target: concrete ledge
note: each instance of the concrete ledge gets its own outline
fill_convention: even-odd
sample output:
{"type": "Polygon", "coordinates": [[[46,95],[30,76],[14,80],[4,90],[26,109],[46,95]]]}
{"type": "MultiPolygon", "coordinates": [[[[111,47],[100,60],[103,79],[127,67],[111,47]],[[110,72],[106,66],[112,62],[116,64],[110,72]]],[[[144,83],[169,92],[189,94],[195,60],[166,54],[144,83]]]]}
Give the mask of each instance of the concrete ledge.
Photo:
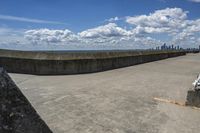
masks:
{"type": "Polygon", "coordinates": [[[200,107],[200,91],[190,90],[189,90],[187,94],[187,98],[186,105],[191,106],[200,107]]]}
{"type": "Polygon", "coordinates": [[[183,51],[103,51],[71,52],[32,52],[4,50],[0,50],[0,66],[4,67],[8,72],[15,73],[23,73],[27,74],[46,75],[50,75],[73,74],[79,74],[97,72],[114,69],[144,63],[174,57],[181,56],[187,53],[183,51]]]}
{"type": "Polygon", "coordinates": [[[5,71],[1,68],[0,69],[0,133],[52,133],[51,131],[45,123],[40,117],[34,109],[29,102],[14,83],[12,80],[5,71]]]}

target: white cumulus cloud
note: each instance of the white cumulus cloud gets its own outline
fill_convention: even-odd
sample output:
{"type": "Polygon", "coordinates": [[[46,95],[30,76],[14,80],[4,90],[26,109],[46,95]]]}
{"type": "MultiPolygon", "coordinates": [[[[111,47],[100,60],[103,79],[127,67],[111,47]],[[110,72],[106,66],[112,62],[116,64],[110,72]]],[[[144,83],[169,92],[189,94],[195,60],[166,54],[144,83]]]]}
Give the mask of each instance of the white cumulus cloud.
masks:
{"type": "Polygon", "coordinates": [[[66,42],[70,42],[77,41],[77,37],[74,33],[67,29],[65,30],[58,30],[42,29],[35,30],[37,29],[33,30],[29,30],[25,32],[25,38],[31,41],[36,43],[41,42],[53,43],[66,42]]]}
{"type": "Polygon", "coordinates": [[[124,29],[120,27],[119,27],[114,23],[110,23],[106,25],[105,25],[90,29],[84,31],[79,33],[80,36],[84,38],[96,38],[103,37],[101,38],[108,37],[114,37],[127,36],[131,34],[131,32],[124,29]]]}
{"type": "Polygon", "coordinates": [[[158,10],[153,13],[148,14],[150,15],[143,15],[130,17],[130,16],[126,18],[126,22],[128,23],[136,26],[136,28],[141,30],[144,32],[150,33],[157,32],[155,33],[168,32],[175,32],[179,29],[184,27],[188,24],[185,23],[185,21],[187,17],[187,11],[184,11],[180,8],[165,8],[167,9],[159,10],[158,10]]]}
{"type": "Polygon", "coordinates": [[[194,42],[195,36],[199,36],[200,34],[199,35],[200,31],[200,19],[196,19],[198,20],[192,20],[188,21],[189,25],[180,32],[173,37],[173,41],[177,42],[181,42],[183,43],[185,41],[189,41],[193,40],[194,42]]]}
{"type": "Polygon", "coordinates": [[[117,26],[118,25],[114,23],[110,23],[106,25],[105,25],[90,29],[83,31],[77,34],[84,40],[87,41],[91,42],[90,41],[97,43],[99,42],[100,43],[109,42],[114,43],[118,42],[121,38],[128,37],[132,35],[132,32],[130,31],[128,31],[122,28],[117,26]]]}
{"type": "Polygon", "coordinates": [[[111,22],[119,21],[121,19],[118,17],[114,17],[106,20],[104,21],[111,22]]]}

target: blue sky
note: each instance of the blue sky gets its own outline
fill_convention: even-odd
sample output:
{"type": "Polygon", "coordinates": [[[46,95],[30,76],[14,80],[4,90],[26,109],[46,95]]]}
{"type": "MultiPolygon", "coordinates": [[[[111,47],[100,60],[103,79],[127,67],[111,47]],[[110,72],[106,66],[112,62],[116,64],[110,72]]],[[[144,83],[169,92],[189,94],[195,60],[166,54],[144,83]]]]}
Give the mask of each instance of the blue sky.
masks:
{"type": "MultiPolygon", "coordinates": [[[[13,45],[5,44],[8,38],[5,36],[14,36],[13,41],[21,42],[22,41],[30,42],[30,48],[38,47],[35,43],[39,44],[39,48],[47,48],[51,42],[47,44],[42,41],[35,41],[30,37],[33,33],[28,32],[29,39],[24,39],[25,33],[30,30],[35,30],[33,35],[35,35],[36,30],[42,38],[44,33],[48,32],[51,36],[52,30],[62,30],[61,32],[67,29],[80,39],[79,33],[87,31],[86,36],[81,42],[83,46],[78,46],[79,41],[72,42],[72,40],[68,41],[65,37],[65,41],[61,41],[63,48],[73,47],[76,48],[80,48],[85,46],[89,47],[95,45],[103,47],[113,47],[120,48],[123,46],[123,48],[135,48],[130,44],[132,40],[125,39],[127,41],[121,44],[117,42],[118,45],[110,44],[110,41],[115,42],[117,33],[113,33],[124,30],[122,34],[125,36],[131,36],[137,38],[142,35],[142,39],[148,38],[152,41],[159,41],[157,45],[164,43],[161,41],[167,41],[171,42],[171,37],[168,28],[158,34],[158,27],[153,27],[155,31],[152,32],[152,26],[148,24],[144,25],[143,22],[135,22],[136,17],[131,19],[135,21],[129,21],[127,24],[127,17],[134,17],[144,15],[149,16],[159,10],[173,9],[177,8],[182,10],[182,13],[187,12],[187,17],[180,23],[187,23],[185,29],[189,29],[191,25],[185,21],[191,20],[198,29],[198,20],[200,17],[200,0],[14,0],[0,0],[0,40],[3,40],[4,44],[1,44],[0,47],[4,48],[4,46],[13,48],[13,45]],[[137,28],[141,28],[143,23],[143,29],[148,30],[143,32],[136,36],[137,35],[132,36],[128,32],[137,28]],[[104,26],[108,25],[111,24],[106,28],[110,28],[112,33],[106,36],[107,40],[103,43],[98,43],[104,41],[100,40],[105,36],[105,32],[102,33],[102,29],[106,30],[104,26]],[[85,42],[91,42],[92,35],[88,37],[88,34],[94,34],[98,29],[98,35],[102,38],[97,38],[96,32],[93,39],[101,41],[98,42],[94,41],[94,45],[85,42]],[[63,42],[68,45],[63,46],[63,42]],[[120,27],[122,29],[115,30],[120,27]],[[42,29],[45,29],[49,31],[44,31],[42,29]],[[85,38],[90,38],[87,41],[85,38]],[[122,44],[127,44],[126,47],[122,44]],[[46,44],[43,47],[42,44],[46,44]],[[151,31],[149,31],[150,27],[151,31]]],[[[53,41],[56,45],[52,43],[52,47],[61,47],[57,41],[54,38],[53,41]]],[[[195,35],[191,36],[198,40],[199,40],[199,31],[195,31],[195,35]]],[[[172,34],[180,34],[185,30],[180,28],[180,31],[172,34]]],[[[184,46],[191,40],[186,40],[184,46]]],[[[154,21],[156,21],[153,18],[150,22],[154,21]]],[[[195,46],[198,44],[194,44],[191,46],[195,46]]],[[[151,19],[152,18],[148,17],[146,19],[151,19]]],[[[55,37],[58,37],[57,32],[55,37]]],[[[147,45],[143,44],[142,47],[147,45]]],[[[150,45],[146,47],[152,47],[150,45]]]]}

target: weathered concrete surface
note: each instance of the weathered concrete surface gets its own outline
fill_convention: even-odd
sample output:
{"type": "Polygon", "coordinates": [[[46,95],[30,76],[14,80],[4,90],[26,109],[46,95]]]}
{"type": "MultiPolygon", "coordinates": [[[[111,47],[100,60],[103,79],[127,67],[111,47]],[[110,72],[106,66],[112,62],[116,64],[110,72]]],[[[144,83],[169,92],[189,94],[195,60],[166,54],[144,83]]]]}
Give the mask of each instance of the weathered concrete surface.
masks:
{"type": "Polygon", "coordinates": [[[48,127],[36,112],[34,109],[15,84],[5,71],[1,68],[0,69],[0,133],[52,133],[48,127]]]}
{"type": "Polygon", "coordinates": [[[55,133],[137,133],[199,133],[200,129],[200,112],[189,107],[184,107],[175,105],[168,103],[161,103],[153,100],[153,97],[157,97],[175,100],[182,102],[185,102],[188,89],[192,87],[192,83],[200,71],[200,54],[189,54],[189,55],[150,63],[98,73],[79,75],[57,76],[38,76],[18,74],[10,74],[41,116],[55,133]]]}
{"type": "Polygon", "coordinates": [[[200,90],[195,90],[197,91],[193,90],[189,90],[187,94],[187,98],[186,105],[198,107],[200,108],[200,90]]]}
{"type": "Polygon", "coordinates": [[[26,59],[45,60],[73,60],[100,59],[104,59],[115,58],[124,57],[137,56],[144,55],[161,54],[166,53],[164,54],[171,53],[172,57],[176,55],[176,53],[187,53],[187,51],[179,50],[165,50],[167,51],[159,50],[161,51],[155,50],[95,50],[71,51],[26,51],[12,50],[0,49],[0,57],[5,57],[22,59],[26,59]]]}
{"type": "Polygon", "coordinates": [[[4,67],[8,72],[21,73],[29,74],[44,75],[52,75],[75,74],[79,74],[96,72],[114,69],[134,65],[164,59],[174,57],[185,55],[187,53],[184,51],[135,51],[131,50],[115,51],[103,51],[69,52],[35,52],[31,51],[29,52],[25,51],[5,50],[0,50],[0,66],[4,67]]]}

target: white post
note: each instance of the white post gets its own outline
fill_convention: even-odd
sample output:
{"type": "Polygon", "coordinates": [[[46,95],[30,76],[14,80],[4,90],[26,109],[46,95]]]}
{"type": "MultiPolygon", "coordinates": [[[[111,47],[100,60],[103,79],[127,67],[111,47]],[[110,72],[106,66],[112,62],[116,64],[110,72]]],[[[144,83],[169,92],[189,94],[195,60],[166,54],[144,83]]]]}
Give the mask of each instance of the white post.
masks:
{"type": "Polygon", "coordinates": [[[197,77],[197,78],[193,83],[194,89],[196,90],[200,90],[200,73],[197,77]]]}

